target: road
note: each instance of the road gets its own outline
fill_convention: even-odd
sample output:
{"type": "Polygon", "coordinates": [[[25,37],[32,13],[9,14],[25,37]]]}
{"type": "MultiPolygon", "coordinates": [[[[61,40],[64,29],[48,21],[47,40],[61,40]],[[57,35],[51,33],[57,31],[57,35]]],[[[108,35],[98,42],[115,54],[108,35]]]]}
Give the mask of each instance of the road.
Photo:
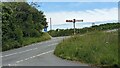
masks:
{"type": "Polygon", "coordinates": [[[7,51],[3,52],[2,53],[2,57],[1,55],[2,59],[2,66],[87,66],[87,64],[83,64],[79,62],[72,61],[66,60],[60,59],[62,58],[56,57],[53,53],[53,52],[57,44],[65,38],[67,37],[56,37],[54,38],[53,38],[50,40],[38,43],[31,44],[31,45],[20,48],[7,51]]]}

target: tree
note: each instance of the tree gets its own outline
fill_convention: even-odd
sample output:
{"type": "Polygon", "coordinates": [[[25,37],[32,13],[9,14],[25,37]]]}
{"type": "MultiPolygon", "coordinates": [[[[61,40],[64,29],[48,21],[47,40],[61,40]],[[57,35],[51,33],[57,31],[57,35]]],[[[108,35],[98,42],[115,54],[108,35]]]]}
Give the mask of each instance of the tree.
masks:
{"type": "Polygon", "coordinates": [[[2,6],[2,36],[3,34],[2,39],[3,41],[2,42],[3,50],[9,49],[11,48],[23,46],[20,44],[22,44],[23,38],[30,37],[40,37],[42,34],[42,30],[44,27],[46,23],[46,19],[45,16],[42,11],[38,11],[35,7],[32,6],[27,3],[23,2],[4,2],[2,6]],[[9,43],[11,42],[14,44],[9,43]]]}

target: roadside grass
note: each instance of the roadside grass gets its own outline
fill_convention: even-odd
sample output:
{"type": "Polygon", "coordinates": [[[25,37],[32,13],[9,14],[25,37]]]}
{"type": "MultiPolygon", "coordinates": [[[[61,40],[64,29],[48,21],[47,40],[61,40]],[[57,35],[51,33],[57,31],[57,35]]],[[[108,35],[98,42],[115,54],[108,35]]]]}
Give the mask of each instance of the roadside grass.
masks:
{"type": "Polygon", "coordinates": [[[55,50],[54,53],[55,55],[64,59],[79,61],[83,63],[86,63],[92,65],[111,65],[109,66],[114,65],[118,65],[118,34],[117,30],[116,32],[108,32],[98,31],[94,31],[96,32],[91,32],[87,33],[82,36],[78,35],[73,36],[70,38],[64,40],[59,44],[58,45],[55,50]]]}
{"type": "Polygon", "coordinates": [[[39,42],[44,41],[51,39],[50,35],[47,33],[43,33],[42,36],[38,37],[23,37],[23,38],[21,41],[17,41],[11,40],[6,43],[6,46],[3,47],[2,45],[2,51],[5,51],[18,48],[29,45],[30,44],[39,42]]]}
{"type": "Polygon", "coordinates": [[[23,38],[23,45],[25,46],[30,44],[33,43],[44,41],[51,39],[50,35],[48,33],[44,33],[41,37],[29,37],[23,38]]]}

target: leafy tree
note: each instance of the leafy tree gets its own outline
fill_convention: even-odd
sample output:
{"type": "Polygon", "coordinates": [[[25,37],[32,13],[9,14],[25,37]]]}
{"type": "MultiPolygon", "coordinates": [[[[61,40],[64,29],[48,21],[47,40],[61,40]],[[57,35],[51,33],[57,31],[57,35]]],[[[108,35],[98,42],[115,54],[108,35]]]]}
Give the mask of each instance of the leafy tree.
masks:
{"type": "Polygon", "coordinates": [[[3,51],[6,50],[13,48],[21,47],[23,42],[23,39],[27,37],[38,37],[42,36],[43,32],[42,34],[42,30],[47,22],[46,21],[45,15],[44,15],[42,11],[38,11],[34,6],[27,4],[29,3],[21,2],[5,2],[3,3],[2,4],[2,38],[3,42],[2,40],[3,51]],[[12,41],[12,45],[11,43],[12,41]]]}

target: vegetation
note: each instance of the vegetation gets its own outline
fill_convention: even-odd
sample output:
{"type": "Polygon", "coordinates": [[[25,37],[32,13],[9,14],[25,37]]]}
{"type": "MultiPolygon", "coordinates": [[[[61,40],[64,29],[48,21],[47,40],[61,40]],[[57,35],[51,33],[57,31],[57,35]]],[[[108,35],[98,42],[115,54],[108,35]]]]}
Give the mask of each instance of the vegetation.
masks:
{"type": "MultiPolygon", "coordinates": [[[[108,24],[95,25],[90,27],[86,27],[81,29],[76,29],[76,34],[86,34],[84,33],[90,32],[96,30],[100,31],[104,30],[108,30],[117,29],[120,27],[120,23],[106,23],[108,24]]],[[[61,36],[66,36],[73,35],[74,30],[72,29],[58,29],[54,30],[50,30],[48,33],[52,36],[54,37],[61,36]]]]}
{"type": "Polygon", "coordinates": [[[43,35],[37,38],[36,37],[32,37],[24,38],[23,44],[26,45],[37,42],[46,41],[44,40],[49,40],[51,38],[49,34],[48,33],[44,33],[43,35]]]}
{"type": "Polygon", "coordinates": [[[118,65],[118,33],[117,31],[113,32],[96,31],[95,31],[93,32],[89,32],[81,36],[82,35],[77,35],[73,36],[70,38],[64,40],[59,44],[58,45],[55,50],[54,53],[55,55],[60,57],[64,59],[73,60],[79,61],[84,63],[98,65],[116,65],[114,66],[118,65]]]}
{"type": "Polygon", "coordinates": [[[2,4],[0,1],[0,53],[2,50],[2,39],[1,35],[2,37],[2,32],[1,28],[2,26],[1,27],[2,23],[2,17],[1,19],[2,15],[1,10],[2,6],[1,8],[2,4]]]}
{"type": "MultiPolygon", "coordinates": [[[[32,42],[42,41],[41,39],[45,40],[45,39],[44,36],[43,38],[44,34],[42,31],[44,27],[48,27],[46,26],[47,24],[45,16],[42,11],[38,11],[34,6],[27,4],[29,3],[21,2],[4,2],[6,3],[2,3],[2,48],[3,46],[2,51],[4,51],[15,48],[21,47],[27,44],[34,43],[32,42]]],[[[46,36],[46,33],[45,35],[47,39],[47,37],[49,38],[51,37],[46,36]]]]}
{"type": "Polygon", "coordinates": [[[51,38],[49,34],[47,33],[43,33],[42,36],[36,37],[24,37],[23,40],[22,45],[19,45],[19,42],[15,41],[12,41],[12,40],[9,42],[6,43],[12,46],[6,46],[2,47],[3,51],[10,50],[10,49],[19,48],[19,47],[28,45],[34,43],[48,40],[51,38]],[[16,46],[15,47],[15,45],[16,45],[16,46]]]}

